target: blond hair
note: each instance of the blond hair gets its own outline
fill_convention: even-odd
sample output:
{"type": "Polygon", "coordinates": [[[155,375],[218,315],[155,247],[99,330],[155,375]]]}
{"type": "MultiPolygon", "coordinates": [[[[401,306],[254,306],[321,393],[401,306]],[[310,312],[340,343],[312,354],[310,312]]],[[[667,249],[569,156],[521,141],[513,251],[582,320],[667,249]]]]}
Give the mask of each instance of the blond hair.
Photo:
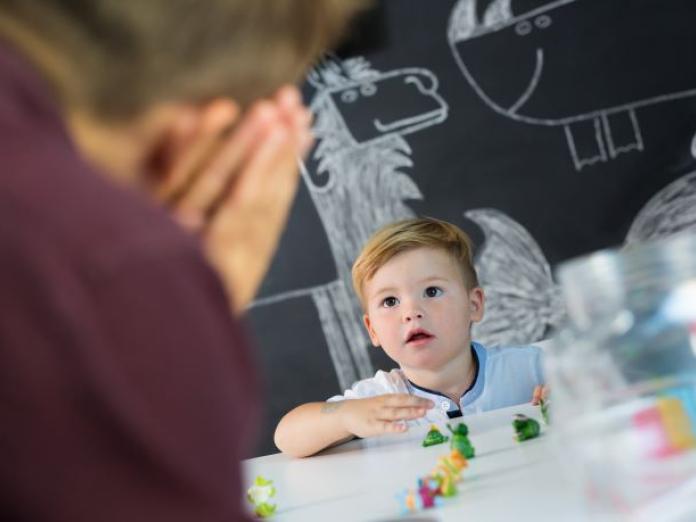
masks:
{"type": "Polygon", "coordinates": [[[451,256],[460,268],[465,284],[469,290],[478,286],[478,278],[473,264],[472,243],[468,235],[457,226],[438,219],[425,217],[398,221],[385,226],[374,233],[364,246],[354,263],[352,269],[353,286],[363,306],[364,298],[363,289],[365,282],[371,279],[380,268],[392,258],[401,252],[424,247],[441,249],[451,256]]]}
{"type": "Polygon", "coordinates": [[[171,101],[197,102],[223,96],[233,98],[244,107],[257,98],[267,96],[284,83],[298,80],[316,57],[335,43],[352,15],[369,2],[362,0],[1,0],[0,5],[0,32],[35,61],[52,82],[60,101],[64,106],[84,108],[105,119],[122,119],[136,115],[156,102],[171,101]]]}

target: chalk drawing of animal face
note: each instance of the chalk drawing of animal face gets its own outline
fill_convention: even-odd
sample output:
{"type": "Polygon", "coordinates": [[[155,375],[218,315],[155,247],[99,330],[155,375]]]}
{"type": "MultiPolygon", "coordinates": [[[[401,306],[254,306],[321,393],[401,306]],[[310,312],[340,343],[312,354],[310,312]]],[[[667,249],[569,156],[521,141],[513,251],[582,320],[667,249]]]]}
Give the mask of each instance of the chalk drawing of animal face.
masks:
{"type": "Polygon", "coordinates": [[[450,17],[448,37],[452,51],[459,67],[467,81],[484,103],[499,114],[528,125],[563,126],[576,169],[614,158],[619,154],[643,149],[643,140],[634,110],[642,107],[696,96],[696,74],[685,74],[687,64],[693,61],[693,45],[683,37],[691,33],[696,16],[690,0],[674,0],[666,10],[659,0],[634,0],[628,3],[575,0],[537,1],[525,0],[459,0],[450,17]],[[670,48],[670,57],[653,50],[670,48]]]}
{"type": "Polygon", "coordinates": [[[438,87],[438,80],[429,70],[418,68],[406,68],[392,71],[359,81],[350,81],[343,85],[331,88],[326,91],[338,114],[340,114],[351,136],[356,144],[365,144],[393,133],[405,135],[443,121],[447,116],[447,105],[437,91],[438,87]],[[387,103],[384,101],[398,99],[400,104],[387,103]]]}
{"type": "Polygon", "coordinates": [[[444,121],[448,113],[448,105],[437,92],[438,82],[434,74],[426,69],[412,67],[394,70],[384,73],[371,69],[365,60],[355,59],[340,64],[331,63],[313,78],[317,92],[310,105],[316,117],[314,129],[318,144],[312,156],[317,165],[315,169],[306,169],[304,177],[327,234],[337,265],[338,273],[349,279],[350,266],[368,237],[378,228],[393,221],[410,217],[414,214],[405,202],[423,197],[413,180],[401,170],[412,166],[410,147],[403,137],[444,121]]]}

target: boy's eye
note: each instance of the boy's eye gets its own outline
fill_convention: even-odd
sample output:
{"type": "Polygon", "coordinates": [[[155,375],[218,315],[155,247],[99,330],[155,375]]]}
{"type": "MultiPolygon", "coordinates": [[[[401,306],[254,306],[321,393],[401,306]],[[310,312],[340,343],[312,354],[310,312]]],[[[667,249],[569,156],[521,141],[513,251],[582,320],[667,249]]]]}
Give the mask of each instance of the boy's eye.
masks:
{"type": "Polygon", "coordinates": [[[397,298],[390,296],[391,297],[386,297],[382,302],[382,306],[388,308],[396,306],[399,302],[397,298]]]}
{"type": "Polygon", "coordinates": [[[440,288],[432,286],[431,287],[427,287],[424,292],[425,297],[436,297],[442,295],[443,291],[440,288]]]}

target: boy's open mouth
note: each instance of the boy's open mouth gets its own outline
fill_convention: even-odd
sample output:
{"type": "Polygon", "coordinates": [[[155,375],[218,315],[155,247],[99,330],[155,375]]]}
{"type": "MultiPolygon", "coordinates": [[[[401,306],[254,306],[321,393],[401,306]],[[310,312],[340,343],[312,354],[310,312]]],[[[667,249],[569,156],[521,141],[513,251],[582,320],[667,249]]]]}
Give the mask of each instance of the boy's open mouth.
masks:
{"type": "Polygon", "coordinates": [[[420,328],[411,330],[407,334],[405,343],[417,343],[420,341],[425,341],[434,337],[434,336],[427,331],[420,328]]]}

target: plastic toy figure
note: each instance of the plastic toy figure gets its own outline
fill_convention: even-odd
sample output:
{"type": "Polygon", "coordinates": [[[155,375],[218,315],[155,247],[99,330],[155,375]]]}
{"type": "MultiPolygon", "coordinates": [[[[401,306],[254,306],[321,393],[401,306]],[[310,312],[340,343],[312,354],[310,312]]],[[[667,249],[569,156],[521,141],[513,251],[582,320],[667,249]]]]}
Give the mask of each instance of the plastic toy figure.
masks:
{"type": "Polygon", "coordinates": [[[456,484],[460,479],[462,469],[468,466],[468,462],[457,449],[453,449],[449,455],[438,458],[438,464],[432,472],[432,476],[437,480],[438,484],[439,494],[445,497],[453,496],[457,493],[456,484]]]}
{"type": "Polygon", "coordinates": [[[416,512],[422,510],[440,506],[442,503],[442,498],[439,497],[439,485],[436,480],[430,477],[418,480],[418,490],[405,490],[397,496],[397,499],[402,506],[404,514],[416,512]]]}
{"type": "Polygon", "coordinates": [[[430,429],[422,443],[422,447],[426,447],[439,444],[446,442],[449,438],[445,436],[438,430],[437,426],[433,424],[430,429]]]}
{"type": "Polygon", "coordinates": [[[403,513],[406,514],[442,505],[444,497],[450,497],[457,494],[456,482],[460,480],[461,471],[469,464],[457,449],[453,449],[449,455],[440,457],[435,468],[430,475],[418,480],[418,490],[407,489],[395,496],[403,509],[403,513]]]}
{"type": "Polygon", "coordinates": [[[516,434],[516,440],[520,442],[538,437],[540,430],[540,425],[536,420],[521,414],[516,414],[513,423],[516,434]]]}
{"type": "Polygon", "coordinates": [[[438,460],[438,466],[433,470],[432,475],[437,484],[437,490],[438,494],[444,497],[450,497],[457,494],[456,482],[460,479],[459,470],[455,469],[443,460],[447,457],[438,460]]]}
{"type": "Polygon", "coordinates": [[[448,428],[452,433],[451,448],[459,451],[466,459],[472,459],[475,455],[475,450],[468,437],[468,428],[465,423],[458,423],[457,427],[454,429],[448,424],[448,428]]]}
{"type": "Polygon", "coordinates": [[[273,481],[264,479],[262,476],[257,476],[252,486],[247,491],[247,499],[253,504],[255,508],[254,512],[257,517],[264,518],[269,517],[275,513],[276,509],[276,505],[268,502],[276,494],[276,490],[273,485],[273,481]]]}
{"type": "Polygon", "coordinates": [[[458,449],[453,448],[447,460],[448,463],[455,467],[460,471],[467,467],[468,467],[468,461],[458,449]]]}
{"type": "Polygon", "coordinates": [[[422,509],[420,497],[418,496],[414,490],[407,489],[396,495],[396,499],[402,507],[402,513],[406,514],[418,511],[418,510],[422,509]]]}
{"type": "Polygon", "coordinates": [[[421,502],[424,509],[431,508],[435,506],[438,503],[439,485],[433,478],[427,477],[418,480],[418,493],[421,499],[421,502]]]}
{"type": "Polygon", "coordinates": [[[433,476],[439,473],[444,472],[454,475],[458,481],[462,470],[463,469],[468,466],[468,462],[457,449],[453,449],[449,455],[440,457],[437,462],[437,465],[432,472],[433,476]]]}
{"type": "Polygon", "coordinates": [[[540,410],[545,424],[549,426],[549,408],[550,404],[549,400],[544,400],[543,398],[539,400],[539,402],[540,410]]]}

